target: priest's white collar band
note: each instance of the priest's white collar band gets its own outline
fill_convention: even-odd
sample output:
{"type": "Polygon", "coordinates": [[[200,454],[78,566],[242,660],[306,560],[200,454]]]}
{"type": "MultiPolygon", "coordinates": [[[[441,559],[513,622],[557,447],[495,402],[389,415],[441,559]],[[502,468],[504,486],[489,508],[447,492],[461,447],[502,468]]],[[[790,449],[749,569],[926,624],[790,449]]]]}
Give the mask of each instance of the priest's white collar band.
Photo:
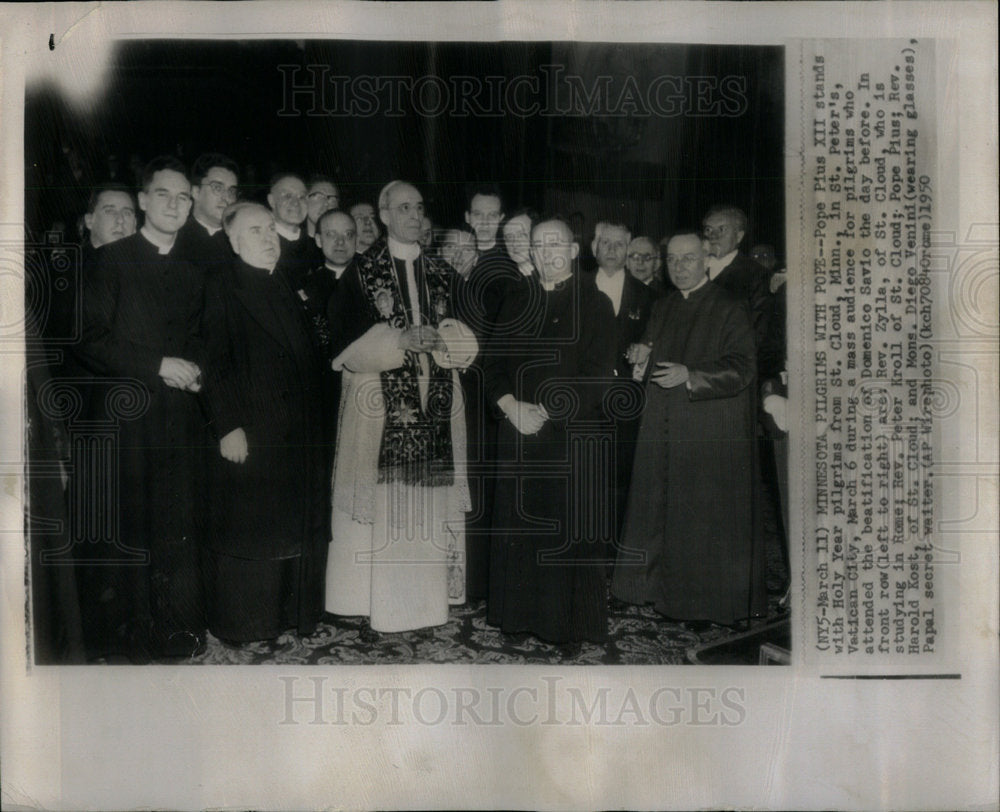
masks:
{"type": "Polygon", "coordinates": [[[698,290],[708,283],[709,279],[706,274],[699,283],[695,286],[687,290],[679,291],[686,300],[693,292],[698,290]]]}
{"type": "Polygon", "coordinates": [[[210,236],[214,236],[217,233],[222,230],[222,225],[214,226],[206,222],[196,214],[192,214],[192,216],[198,224],[199,224],[208,232],[210,236]]]}
{"type": "Polygon", "coordinates": [[[139,232],[145,239],[156,247],[160,255],[168,255],[174,244],[176,239],[176,234],[170,236],[169,238],[152,230],[147,225],[143,225],[139,232]]]}
{"type": "Polygon", "coordinates": [[[276,221],[275,224],[276,229],[279,235],[290,241],[297,241],[301,232],[301,227],[292,227],[276,221]]]}

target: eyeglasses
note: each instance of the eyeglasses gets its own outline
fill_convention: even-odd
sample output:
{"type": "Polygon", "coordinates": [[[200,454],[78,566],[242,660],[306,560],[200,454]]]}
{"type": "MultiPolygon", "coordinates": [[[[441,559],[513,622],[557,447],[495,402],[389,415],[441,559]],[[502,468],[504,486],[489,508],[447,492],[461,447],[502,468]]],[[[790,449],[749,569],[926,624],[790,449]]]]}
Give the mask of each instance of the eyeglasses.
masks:
{"type": "Polygon", "coordinates": [[[335,194],[327,194],[319,191],[315,191],[308,194],[308,200],[315,201],[322,199],[329,203],[334,204],[339,201],[339,195],[335,194]]]}
{"type": "Polygon", "coordinates": [[[682,256],[668,255],[667,260],[667,265],[675,265],[679,263],[686,265],[690,265],[695,263],[703,257],[693,254],[688,254],[682,256]]]}
{"type": "Polygon", "coordinates": [[[207,181],[207,185],[213,193],[225,199],[232,201],[236,201],[239,197],[239,189],[235,186],[226,187],[221,181],[207,181]]]}
{"type": "Polygon", "coordinates": [[[650,253],[641,253],[633,252],[628,254],[628,259],[635,261],[644,262],[648,262],[654,259],[657,255],[650,253]]]}

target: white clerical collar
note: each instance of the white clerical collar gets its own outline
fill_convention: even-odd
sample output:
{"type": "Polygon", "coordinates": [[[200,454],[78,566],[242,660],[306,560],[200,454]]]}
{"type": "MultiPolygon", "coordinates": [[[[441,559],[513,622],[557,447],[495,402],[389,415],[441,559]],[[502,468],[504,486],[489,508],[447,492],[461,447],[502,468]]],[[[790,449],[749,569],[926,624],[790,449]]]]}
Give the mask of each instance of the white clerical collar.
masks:
{"type": "Polygon", "coordinates": [[[336,266],[327,261],[324,263],[327,270],[331,271],[334,275],[338,281],[346,269],[347,265],[340,266],[336,266]]]}
{"type": "Polygon", "coordinates": [[[173,246],[176,238],[176,234],[172,235],[168,237],[150,229],[148,224],[144,224],[140,230],[141,235],[149,242],[155,246],[160,255],[167,255],[173,246]]]}
{"type": "Polygon", "coordinates": [[[481,247],[477,245],[477,250],[479,254],[482,254],[493,249],[496,245],[496,241],[495,239],[490,245],[481,247]]]}
{"type": "Polygon", "coordinates": [[[408,260],[412,262],[418,258],[420,254],[420,246],[418,242],[404,243],[398,241],[390,235],[387,240],[389,251],[392,257],[406,261],[408,260]]]}
{"type": "Polygon", "coordinates": [[[276,221],[275,224],[276,229],[279,235],[290,241],[294,241],[298,240],[301,232],[301,227],[297,226],[293,227],[276,221]]]}
{"type": "Polygon", "coordinates": [[[569,274],[556,280],[549,281],[545,280],[541,280],[541,285],[545,291],[550,292],[554,290],[559,285],[570,278],[573,274],[569,274]]]}
{"type": "Polygon", "coordinates": [[[693,293],[701,288],[708,283],[709,279],[708,275],[706,274],[699,283],[695,286],[689,289],[680,291],[685,300],[693,293]]]}
{"type": "Polygon", "coordinates": [[[217,226],[214,226],[206,222],[195,213],[193,216],[196,222],[204,228],[208,232],[210,236],[214,236],[217,233],[222,230],[221,225],[217,226]]]}
{"type": "Polygon", "coordinates": [[[719,258],[709,257],[706,264],[707,264],[710,279],[715,279],[735,258],[739,249],[735,249],[724,256],[719,258]]]}

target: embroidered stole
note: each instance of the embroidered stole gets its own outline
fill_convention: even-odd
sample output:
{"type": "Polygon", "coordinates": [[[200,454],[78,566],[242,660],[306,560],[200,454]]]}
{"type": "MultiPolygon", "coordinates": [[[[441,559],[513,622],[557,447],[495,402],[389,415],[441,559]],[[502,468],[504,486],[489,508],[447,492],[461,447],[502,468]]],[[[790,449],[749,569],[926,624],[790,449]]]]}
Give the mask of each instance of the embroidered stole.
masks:
{"type": "MultiPolygon", "coordinates": [[[[455,484],[451,430],[453,379],[451,371],[438,366],[431,355],[406,352],[403,367],[381,373],[381,379],[385,418],[379,454],[378,479],[379,483],[400,482],[410,485],[445,486],[455,484]],[[425,383],[425,397],[421,397],[421,383],[425,383]]],[[[412,326],[402,289],[406,282],[403,261],[394,261],[385,242],[381,242],[358,259],[358,272],[371,319],[402,329],[412,326]]],[[[448,270],[422,254],[413,263],[420,300],[421,324],[436,327],[450,312],[451,278],[448,270]]]]}

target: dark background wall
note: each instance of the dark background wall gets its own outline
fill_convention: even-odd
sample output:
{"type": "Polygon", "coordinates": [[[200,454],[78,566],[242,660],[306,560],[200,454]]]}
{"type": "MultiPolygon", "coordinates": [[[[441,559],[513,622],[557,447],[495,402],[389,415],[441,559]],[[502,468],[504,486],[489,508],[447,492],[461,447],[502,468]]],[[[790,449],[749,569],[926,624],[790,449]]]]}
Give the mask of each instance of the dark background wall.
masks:
{"type": "Polygon", "coordinates": [[[595,220],[611,216],[657,239],[677,226],[696,224],[712,202],[732,202],[746,209],[752,220],[747,242],[766,241],[784,249],[783,51],[779,48],[579,43],[394,43],[351,41],[143,41],[120,44],[104,99],[87,111],[77,110],[48,86],[30,87],[25,101],[26,199],[29,230],[39,233],[62,221],[69,232],[83,208],[88,185],[113,176],[133,184],[135,169],[154,155],[170,151],[189,163],[204,150],[221,150],[240,162],[245,196],[262,197],[270,174],[279,169],[331,173],[340,183],[347,199],[374,199],[383,183],[398,176],[419,185],[438,225],[460,224],[469,182],[498,181],[511,211],[518,204],[574,215],[588,243],[595,220]],[[410,92],[363,95],[357,82],[379,79],[433,77],[419,98],[410,92]],[[481,91],[466,104],[442,105],[434,89],[462,87],[478,82],[481,91]],[[565,77],[577,77],[578,94],[571,95],[565,77]],[[517,77],[525,77],[518,92],[506,97],[517,77]],[[654,107],[648,104],[650,88],[660,88],[654,107]],[[317,81],[321,91],[300,90],[317,81]]]}

